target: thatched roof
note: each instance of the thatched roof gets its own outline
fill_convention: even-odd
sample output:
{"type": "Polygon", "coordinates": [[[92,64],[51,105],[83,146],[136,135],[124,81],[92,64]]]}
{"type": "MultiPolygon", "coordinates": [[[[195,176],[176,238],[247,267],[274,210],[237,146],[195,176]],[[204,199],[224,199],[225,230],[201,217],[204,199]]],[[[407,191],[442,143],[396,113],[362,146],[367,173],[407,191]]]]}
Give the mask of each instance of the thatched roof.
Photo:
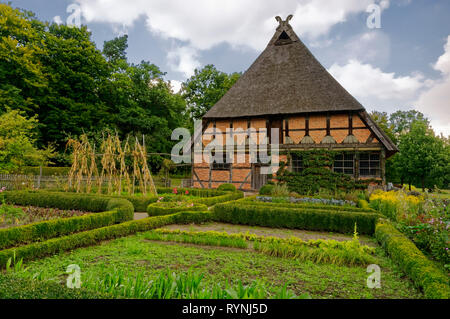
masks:
{"type": "Polygon", "coordinates": [[[223,97],[204,117],[204,119],[245,117],[265,115],[288,114],[311,112],[364,110],[363,106],[339,84],[317,60],[297,36],[289,23],[291,16],[284,22],[278,17],[276,18],[280,23],[273,37],[263,52],[227,93],[223,97]]]}

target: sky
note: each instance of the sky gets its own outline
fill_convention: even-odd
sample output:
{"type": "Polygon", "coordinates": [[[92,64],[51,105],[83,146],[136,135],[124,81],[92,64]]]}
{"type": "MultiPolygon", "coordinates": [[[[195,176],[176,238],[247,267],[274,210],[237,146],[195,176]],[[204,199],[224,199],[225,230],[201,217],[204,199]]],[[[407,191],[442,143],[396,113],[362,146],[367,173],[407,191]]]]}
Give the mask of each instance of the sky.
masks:
{"type": "Polygon", "coordinates": [[[228,73],[245,71],[264,49],[271,38],[278,24],[274,17],[278,15],[284,19],[290,14],[294,14],[290,23],[297,34],[327,70],[370,111],[376,110],[390,113],[400,110],[418,109],[429,118],[436,132],[450,135],[450,0],[230,0],[224,1],[212,0],[10,0],[12,6],[33,11],[40,20],[62,23],[87,25],[98,48],[102,50],[103,42],[128,33],[129,45],[127,52],[129,61],[135,63],[145,60],[158,65],[166,74],[166,80],[170,80],[175,90],[199,68],[207,64],[213,64],[220,70],[228,73]]]}

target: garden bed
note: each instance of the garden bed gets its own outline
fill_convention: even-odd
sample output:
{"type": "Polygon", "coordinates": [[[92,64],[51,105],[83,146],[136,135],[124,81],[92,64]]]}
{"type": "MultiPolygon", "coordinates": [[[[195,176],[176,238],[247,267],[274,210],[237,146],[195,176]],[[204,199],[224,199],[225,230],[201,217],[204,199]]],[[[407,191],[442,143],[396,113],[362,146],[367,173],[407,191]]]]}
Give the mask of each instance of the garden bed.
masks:
{"type": "Polygon", "coordinates": [[[32,206],[22,206],[14,205],[14,214],[0,214],[0,229],[8,228],[18,226],[26,225],[32,223],[62,218],[68,218],[85,215],[91,213],[91,212],[82,211],[78,210],[66,210],[55,208],[48,208],[32,206]]]}
{"type": "Polygon", "coordinates": [[[109,276],[122,278],[122,283],[133,282],[137,278],[144,283],[153,280],[165,272],[186,273],[193,270],[203,275],[203,284],[211,287],[217,284],[223,287],[229,282],[242,282],[245,286],[257,282],[266,287],[270,295],[274,295],[280,286],[285,286],[298,296],[307,293],[314,298],[422,298],[421,293],[415,289],[409,280],[400,276],[398,270],[379,248],[376,249],[375,260],[382,270],[382,289],[370,289],[366,287],[367,276],[366,267],[342,266],[331,264],[321,264],[287,258],[280,258],[242,249],[167,242],[158,242],[147,240],[148,233],[144,232],[132,236],[116,239],[96,246],[84,248],[27,263],[26,270],[19,271],[16,275],[23,278],[35,277],[41,280],[51,280],[64,285],[67,275],[64,271],[69,264],[78,264],[81,269],[81,279],[86,289],[101,291],[102,284],[97,281],[109,276]]]}

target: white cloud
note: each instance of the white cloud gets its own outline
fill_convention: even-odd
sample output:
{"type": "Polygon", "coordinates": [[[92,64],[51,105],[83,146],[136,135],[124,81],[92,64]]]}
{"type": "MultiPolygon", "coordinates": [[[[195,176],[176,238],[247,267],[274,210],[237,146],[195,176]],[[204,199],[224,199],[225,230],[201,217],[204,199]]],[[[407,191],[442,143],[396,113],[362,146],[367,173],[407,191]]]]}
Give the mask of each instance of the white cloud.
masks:
{"type": "Polygon", "coordinates": [[[392,112],[401,109],[405,110],[412,107],[424,113],[431,121],[433,127],[437,133],[442,133],[445,135],[450,135],[450,34],[444,47],[444,52],[433,66],[434,69],[441,72],[442,76],[439,80],[426,79],[423,75],[415,73],[409,75],[403,76],[392,73],[386,73],[370,64],[354,59],[349,60],[346,64],[341,65],[336,63],[329,68],[329,72],[353,95],[366,107],[370,110],[374,110],[392,112]]]}
{"type": "MultiPolygon", "coordinates": [[[[248,47],[259,51],[263,49],[272,35],[277,24],[274,17],[279,14],[283,19],[289,14],[294,14],[294,19],[290,22],[299,34],[312,40],[317,37],[326,35],[333,26],[346,21],[349,16],[360,13],[364,13],[370,3],[381,3],[384,9],[389,2],[385,0],[283,0],[273,1],[231,0],[218,2],[209,0],[155,0],[150,1],[144,0],[75,0],[80,4],[83,16],[87,22],[102,22],[122,26],[132,26],[137,19],[144,15],[149,31],[164,38],[171,38],[184,42],[191,52],[191,63],[194,50],[206,50],[224,42],[235,48],[242,47],[248,47]]],[[[171,63],[178,70],[183,69],[183,73],[189,73],[184,63],[171,63]]],[[[172,57],[177,56],[182,60],[181,55],[176,52],[171,52],[172,57]]],[[[183,53],[185,64],[189,60],[183,53]]]]}
{"type": "MultiPolygon", "coordinates": [[[[333,64],[328,71],[352,94],[357,98],[367,101],[372,101],[377,100],[382,103],[386,104],[402,100],[405,101],[412,101],[417,96],[417,92],[427,84],[424,77],[418,74],[410,76],[396,76],[395,73],[384,73],[381,69],[373,67],[371,64],[365,64],[352,58],[346,65],[333,64]]],[[[378,105],[370,105],[376,107],[378,105]]]]}
{"type": "Polygon", "coordinates": [[[450,34],[444,47],[444,54],[439,57],[433,67],[442,73],[442,78],[434,83],[429,89],[422,93],[415,103],[415,106],[422,112],[431,118],[433,126],[446,135],[450,135],[450,34]]]}
{"type": "Polygon", "coordinates": [[[195,69],[200,67],[201,63],[198,60],[198,51],[192,47],[184,46],[182,47],[178,47],[168,52],[167,57],[169,66],[174,70],[182,73],[187,78],[193,75],[195,69]]]}

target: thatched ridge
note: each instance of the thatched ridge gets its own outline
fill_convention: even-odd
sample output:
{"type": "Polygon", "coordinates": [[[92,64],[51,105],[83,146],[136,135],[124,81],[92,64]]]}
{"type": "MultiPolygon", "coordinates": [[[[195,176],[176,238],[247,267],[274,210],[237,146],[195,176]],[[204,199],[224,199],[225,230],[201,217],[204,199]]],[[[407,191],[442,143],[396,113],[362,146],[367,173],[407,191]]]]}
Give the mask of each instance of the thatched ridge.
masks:
{"type": "Polygon", "coordinates": [[[284,22],[278,17],[279,25],[273,37],[263,52],[237,82],[224,96],[204,117],[204,119],[245,117],[265,115],[290,114],[335,111],[355,111],[364,110],[363,106],[339,84],[317,60],[297,36],[289,23],[291,16],[284,22]]]}

